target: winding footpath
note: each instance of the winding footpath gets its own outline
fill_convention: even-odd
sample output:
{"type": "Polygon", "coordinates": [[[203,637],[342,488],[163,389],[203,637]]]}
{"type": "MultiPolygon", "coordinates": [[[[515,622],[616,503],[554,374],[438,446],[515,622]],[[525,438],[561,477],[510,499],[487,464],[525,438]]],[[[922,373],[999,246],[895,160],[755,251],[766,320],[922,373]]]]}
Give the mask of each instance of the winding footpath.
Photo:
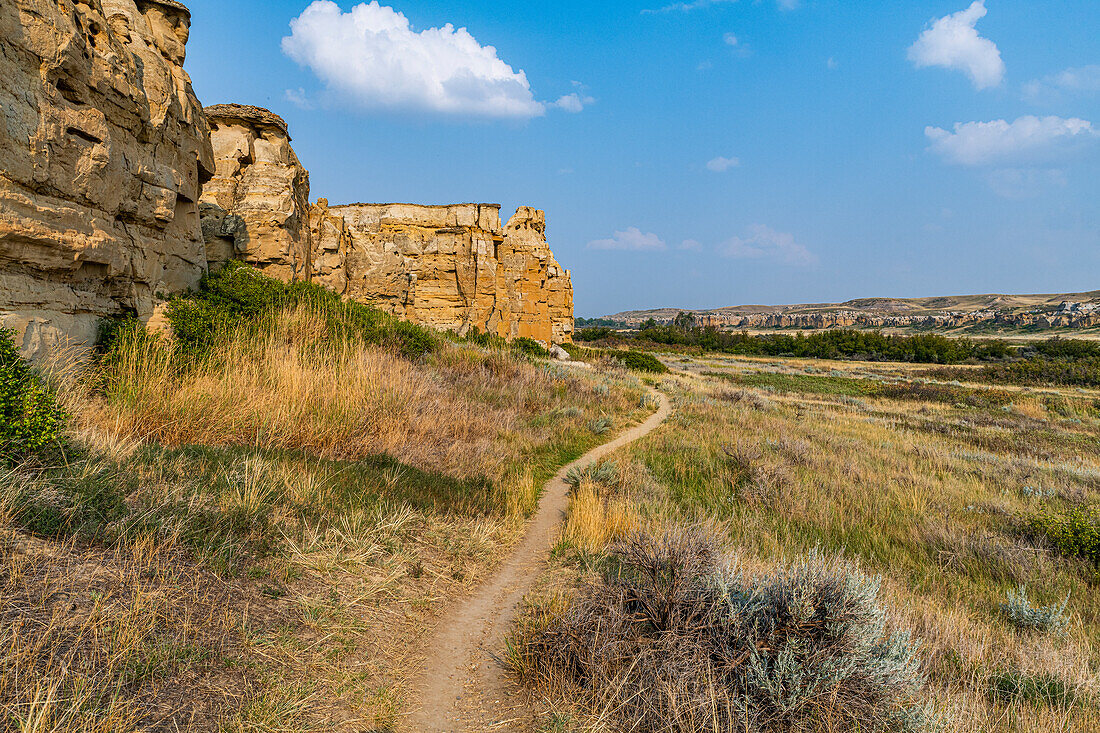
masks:
{"type": "Polygon", "coordinates": [[[504,639],[519,611],[519,604],[545,566],[558,527],[562,524],[569,503],[568,486],[563,479],[572,468],[586,466],[653,431],[669,416],[671,409],[668,397],[654,389],[652,393],[660,402],[660,408],[642,423],[629,429],[611,441],[595,448],[563,468],[546,484],[536,512],[521,542],[490,579],[444,617],[426,648],[428,657],[419,683],[420,703],[404,723],[403,730],[413,733],[452,733],[514,730],[522,725],[528,713],[520,692],[508,678],[498,661],[504,639]]]}

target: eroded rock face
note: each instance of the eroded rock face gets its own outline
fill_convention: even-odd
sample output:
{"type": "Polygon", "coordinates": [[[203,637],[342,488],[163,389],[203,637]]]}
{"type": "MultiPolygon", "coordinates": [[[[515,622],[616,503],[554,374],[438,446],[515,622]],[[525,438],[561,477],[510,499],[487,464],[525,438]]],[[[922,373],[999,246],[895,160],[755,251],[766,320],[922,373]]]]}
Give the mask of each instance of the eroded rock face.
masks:
{"type": "Polygon", "coordinates": [[[331,207],[323,199],[312,208],[313,279],[356,300],[369,303],[405,319],[440,329],[464,333],[474,328],[507,338],[528,337],[548,343],[571,341],[573,327],[572,290],[569,273],[557,264],[545,240],[544,212],[524,207],[502,228],[498,205],[480,204],[425,206],[405,204],[359,204],[331,207]]]}
{"type": "Polygon", "coordinates": [[[205,112],[210,124],[216,171],[213,179],[204,186],[201,199],[202,228],[210,264],[237,258],[259,269],[267,275],[289,282],[310,277],[311,237],[309,222],[309,175],[292,149],[286,123],[281,117],[265,109],[245,105],[228,104],[206,107],[205,112]]]}
{"type": "Polygon", "coordinates": [[[0,324],[16,328],[24,351],[32,356],[65,341],[91,342],[99,317],[128,311],[148,318],[160,297],[195,285],[207,265],[197,206],[201,187],[215,169],[207,122],[183,65],[190,20],[186,7],[172,0],[5,0],[0,3],[0,324]]]}

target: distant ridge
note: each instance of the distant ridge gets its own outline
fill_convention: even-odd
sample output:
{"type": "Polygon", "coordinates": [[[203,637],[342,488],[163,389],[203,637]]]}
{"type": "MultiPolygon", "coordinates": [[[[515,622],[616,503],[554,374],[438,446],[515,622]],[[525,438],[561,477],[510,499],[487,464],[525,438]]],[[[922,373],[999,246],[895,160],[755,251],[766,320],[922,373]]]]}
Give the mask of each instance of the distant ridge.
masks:
{"type": "Polygon", "coordinates": [[[1074,293],[1017,295],[995,294],[945,296],[914,298],[866,297],[839,303],[818,303],[779,305],[742,305],[711,309],[662,308],[626,311],[603,317],[628,325],[637,325],[651,318],[660,321],[670,320],[682,311],[694,314],[698,321],[707,325],[761,328],[823,328],[845,326],[878,326],[885,327],[930,326],[957,327],[987,323],[1011,326],[1062,327],[1100,327],[1100,290],[1074,293]]]}

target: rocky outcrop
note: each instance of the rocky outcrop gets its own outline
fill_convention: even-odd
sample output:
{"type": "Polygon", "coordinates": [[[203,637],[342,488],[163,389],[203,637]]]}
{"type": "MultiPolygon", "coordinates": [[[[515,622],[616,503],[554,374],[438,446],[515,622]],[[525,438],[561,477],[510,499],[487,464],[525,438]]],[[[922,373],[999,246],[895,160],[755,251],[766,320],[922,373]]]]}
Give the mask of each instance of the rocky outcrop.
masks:
{"type": "Polygon", "coordinates": [[[484,204],[425,206],[406,204],[359,204],[330,207],[322,199],[310,212],[313,241],[313,273],[315,280],[358,301],[369,303],[400,317],[436,328],[464,333],[474,328],[507,338],[528,337],[548,343],[571,341],[573,328],[571,276],[555,260],[545,240],[545,218],[543,212],[523,206],[505,227],[501,225],[498,205],[484,204]]]}
{"type": "Polygon", "coordinates": [[[215,170],[207,123],[183,67],[190,17],[186,7],[172,0],[5,0],[0,3],[0,324],[17,329],[24,352],[32,355],[67,340],[91,341],[100,317],[127,311],[147,318],[161,297],[196,284],[206,264],[198,207],[201,186],[215,170]]]}
{"type": "Polygon", "coordinates": [[[225,104],[206,107],[205,112],[210,124],[216,170],[213,179],[204,186],[201,199],[202,229],[210,264],[238,258],[269,275],[285,281],[309,278],[312,246],[309,222],[309,175],[292,149],[286,123],[281,117],[265,109],[246,105],[225,104]]]}
{"type": "Polygon", "coordinates": [[[544,213],[524,207],[503,227],[496,205],[423,206],[394,204],[330,207],[324,200],[309,206],[309,176],[293,151],[285,120],[262,108],[237,105],[200,106],[183,66],[191,19],[187,8],[175,0],[1,0],[0,5],[0,326],[17,328],[22,351],[32,357],[62,343],[90,344],[102,318],[130,313],[148,322],[168,297],[196,285],[209,264],[238,258],[281,280],[314,279],[340,293],[425,325],[464,332],[474,328],[510,338],[525,336],[549,343],[570,341],[573,327],[571,277],[555,260],[546,243],[544,213]]]}

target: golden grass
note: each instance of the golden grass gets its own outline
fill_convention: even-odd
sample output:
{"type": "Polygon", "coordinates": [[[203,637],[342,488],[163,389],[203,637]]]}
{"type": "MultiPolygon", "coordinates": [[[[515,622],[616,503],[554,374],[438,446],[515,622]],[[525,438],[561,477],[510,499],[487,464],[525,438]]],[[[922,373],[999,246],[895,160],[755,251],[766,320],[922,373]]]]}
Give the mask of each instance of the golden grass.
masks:
{"type": "Polygon", "coordinates": [[[619,429],[642,415],[640,382],[620,369],[573,370],[529,361],[505,350],[452,343],[416,362],[356,339],[331,340],[320,318],[304,306],[229,335],[208,354],[195,358],[162,341],[127,341],[108,364],[58,363],[54,374],[71,421],[71,439],[89,453],[68,455],[63,466],[0,475],[0,559],[0,718],[10,717],[28,730],[125,731],[149,728],[210,731],[385,730],[395,725],[439,608],[479,581],[520,534],[523,519],[537,505],[542,483],[572,457],[612,436],[594,436],[586,424],[607,415],[619,429]],[[118,477],[130,514],[96,526],[98,540],[31,539],[23,530],[28,506],[70,507],[101,474],[118,477]],[[491,506],[438,495],[440,486],[491,483],[491,506]],[[73,619],[67,609],[95,595],[110,612],[73,619]],[[368,460],[382,453],[397,460],[379,473],[368,460]],[[173,446],[203,446],[197,450],[161,450],[173,446]]]}
{"type": "MultiPolygon", "coordinates": [[[[1096,502],[1100,495],[1100,424],[1094,407],[1100,394],[1073,390],[1021,390],[1009,410],[965,408],[955,405],[754,389],[736,395],[728,381],[694,375],[663,378],[661,387],[673,393],[674,413],[664,427],[613,457],[624,471],[643,471],[655,485],[625,495],[634,513],[655,522],[717,520],[743,565],[768,568],[815,547],[842,554],[884,578],[884,594],[894,612],[894,623],[921,637],[930,683],[928,696],[945,716],[945,730],[1001,733],[1100,730],[1100,601],[1094,570],[1081,561],[1064,558],[1020,533],[1016,519],[1049,502],[1096,502]],[[1068,592],[1070,625],[1064,634],[1043,635],[1015,629],[998,610],[1007,590],[1024,583],[1036,604],[1059,603],[1068,592]],[[1075,702],[1050,701],[993,694],[993,679],[1003,673],[1059,680],[1075,702]],[[1052,409],[1051,394],[1063,399],[1052,409]],[[1048,498],[1030,494],[1040,488],[1048,498]]],[[[829,373],[834,369],[854,378],[908,377],[914,369],[906,365],[813,362],[807,360],[723,358],[678,365],[696,372],[721,370],[738,373],[829,373]]],[[[551,695],[550,709],[576,716],[579,730],[600,729],[600,714],[551,695]]],[[[548,593],[561,595],[592,563],[571,563],[567,552],[548,593]]],[[[598,521],[599,503],[585,496],[578,510],[578,528],[598,521]]],[[[584,531],[586,553],[605,539],[599,531],[584,531]]],[[[567,602],[558,598],[550,606],[550,614],[567,602]]]]}
{"type": "Polygon", "coordinates": [[[152,442],[167,445],[248,445],[272,449],[293,449],[335,459],[354,459],[383,452],[409,463],[458,476],[497,475],[543,435],[535,435],[523,424],[524,418],[576,401],[561,399],[561,380],[506,353],[451,347],[416,364],[381,348],[352,339],[331,340],[320,317],[302,307],[266,321],[258,334],[230,334],[212,353],[190,368],[182,368],[175,346],[156,340],[130,341],[120,352],[118,362],[103,374],[107,398],[99,398],[93,393],[68,389],[66,407],[75,415],[79,428],[110,436],[117,441],[152,442]]]}
{"type": "Polygon", "coordinates": [[[640,518],[633,502],[622,496],[601,496],[600,486],[590,481],[582,481],[572,496],[567,520],[561,536],[574,547],[588,553],[594,553],[603,549],[610,543],[624,537],[639,526],[640,518]]]}

